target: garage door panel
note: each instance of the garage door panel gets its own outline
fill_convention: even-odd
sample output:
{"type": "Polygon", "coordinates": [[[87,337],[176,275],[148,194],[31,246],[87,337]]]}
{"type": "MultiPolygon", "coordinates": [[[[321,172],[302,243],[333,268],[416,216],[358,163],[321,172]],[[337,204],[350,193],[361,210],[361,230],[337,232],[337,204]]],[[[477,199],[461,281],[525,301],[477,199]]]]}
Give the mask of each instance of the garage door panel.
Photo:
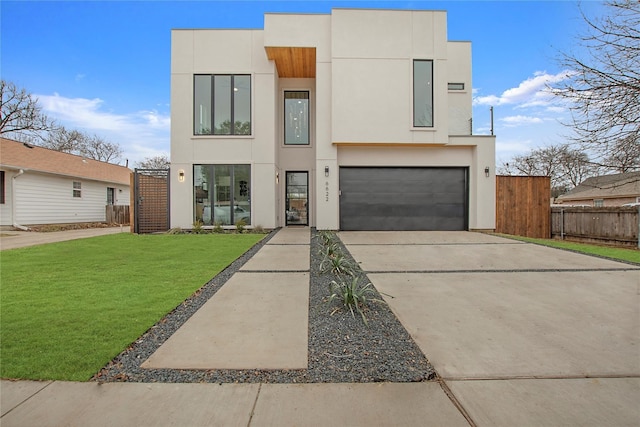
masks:
{"type": "Polygon", "coordinates": [[[468,196],[466,168],[428,168],[340,167],[340,222],[342,230],[465,230],[467,226],[467,204],[468,196]]]}

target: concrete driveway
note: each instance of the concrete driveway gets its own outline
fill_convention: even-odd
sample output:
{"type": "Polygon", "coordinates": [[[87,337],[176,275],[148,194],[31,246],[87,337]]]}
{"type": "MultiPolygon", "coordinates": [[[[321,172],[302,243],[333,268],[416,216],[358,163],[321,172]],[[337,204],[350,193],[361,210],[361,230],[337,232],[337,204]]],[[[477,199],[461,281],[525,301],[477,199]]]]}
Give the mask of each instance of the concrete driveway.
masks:
{"type": "Polygon", "coordinates": [[[638,425],[640,421],[640,346],[640,269],[636,266],[478,233],[457,232],[341,232],[340,237],[365,272],[425,354],[463,409],[477,425],[638,425]]]}

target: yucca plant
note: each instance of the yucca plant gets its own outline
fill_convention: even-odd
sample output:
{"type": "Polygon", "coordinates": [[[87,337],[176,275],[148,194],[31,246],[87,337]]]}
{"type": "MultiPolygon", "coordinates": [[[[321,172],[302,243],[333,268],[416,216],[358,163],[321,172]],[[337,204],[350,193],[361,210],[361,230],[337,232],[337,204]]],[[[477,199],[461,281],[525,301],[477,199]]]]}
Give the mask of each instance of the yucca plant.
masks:
{"type": "Polygon", "coordinates": [[[329,230],[323,230],[319,231],[317,236],[320,240],[321,243],[325,246],[327,246],[335,242],[335,233],[329,230]]]}
{"type": "Polygon", "coordinates": [[[341,253],[336,253],[332,256],[325,256],[320,265],[320,271],[325,274],[330,272],[338,276],[353,275],[356,267],[347,256],[340,252],[341,253]]]}
{"type": "Polygon", "coordinates": [[[348,308],[355,319],[354,308],[360,315],[365,325],[369,325],[362,308],[370,302],[384,302],[381,300],[372,297],[375,295],[372,283],[360,284],[361,278],[357,276],[351,276],[350,280],[346,282],[342,280],[338,282],[332,281],[329,286],[331,295],[329,296],[328,303],[330,303],[337,298],[342,302],[343,306],[348,308]]]}
{"type": "Polygon", "coordinates": [[[338,242],[333,242],[324,246],[319,250],[319,254],[324,258],[322,259],[329,258],[330,258],[340,254],[340,255],[344,255],[344,254],[340,245],[338,242]]]}

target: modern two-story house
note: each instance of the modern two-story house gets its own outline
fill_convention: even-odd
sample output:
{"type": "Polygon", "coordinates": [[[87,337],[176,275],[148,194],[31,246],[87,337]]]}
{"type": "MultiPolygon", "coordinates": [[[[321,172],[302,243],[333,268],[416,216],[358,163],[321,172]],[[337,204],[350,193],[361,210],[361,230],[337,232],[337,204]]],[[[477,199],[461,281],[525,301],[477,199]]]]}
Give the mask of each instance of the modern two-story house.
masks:
{"type": "Polygon", "coordinates": [[[495,229],[495,136],[472,136],[471,42],[448,42],[446,11],[427,11],[335,9],[329,14],[265,14],[264,30],[193,29],[172,30],[171,89],[171,227],[191,228],[195,222],[232,226],[242,219],[247,225],[268,228],[293,225],[308,225],[323,229],[360,230],[448,230],[495,229]]]}

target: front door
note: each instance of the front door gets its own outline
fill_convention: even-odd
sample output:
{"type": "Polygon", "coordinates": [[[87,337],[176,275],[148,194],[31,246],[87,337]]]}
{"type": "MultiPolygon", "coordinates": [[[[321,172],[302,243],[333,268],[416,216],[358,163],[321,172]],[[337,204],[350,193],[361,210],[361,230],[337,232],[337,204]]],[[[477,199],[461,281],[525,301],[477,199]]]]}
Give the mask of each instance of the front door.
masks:
{"type": "Polygon", "coordinates": [[[286,204],[285,209],[286,225],[308,225],[308,172],[286,172],[286,204]]]}

